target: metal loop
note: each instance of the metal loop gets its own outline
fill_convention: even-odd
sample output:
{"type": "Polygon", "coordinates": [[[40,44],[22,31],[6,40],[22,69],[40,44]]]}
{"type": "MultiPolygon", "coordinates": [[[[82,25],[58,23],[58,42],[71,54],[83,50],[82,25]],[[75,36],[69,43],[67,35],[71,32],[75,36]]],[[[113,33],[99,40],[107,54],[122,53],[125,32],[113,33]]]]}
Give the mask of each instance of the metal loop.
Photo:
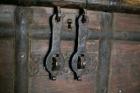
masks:
{"type": "Polygon", "coordinates": [[[61,18],[61,10],[59,6],[55,6],[54,9],[54,14],[56,14],[56,16],[55,20],[58,22],[60,22],[61,18]]]}

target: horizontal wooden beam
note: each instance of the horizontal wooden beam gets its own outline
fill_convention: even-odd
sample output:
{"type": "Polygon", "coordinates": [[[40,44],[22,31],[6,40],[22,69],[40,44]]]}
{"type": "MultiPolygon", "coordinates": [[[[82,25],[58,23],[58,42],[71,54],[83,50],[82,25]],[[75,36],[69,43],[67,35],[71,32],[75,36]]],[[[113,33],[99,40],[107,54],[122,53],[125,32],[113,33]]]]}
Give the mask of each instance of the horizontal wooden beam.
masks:
{"type": "MultiPolygon", "coordinates": [[[[88,37],[89,40],[93,40],[93,39],[97,40],[103,37],[106,37],[110,39],[119,40],[125,40],[136,41],[140,41],[140,32],[136,32],[134,31],[130,32],[126,31],[121,31],[107,32],[102,32],[93,30],[89,30],[88,37]]],[[[30,37],[34,39],[45,39],[49,38],[50,34],[49,36],[49,31],[44,29],[45,30],[41,29],[38,29],[38,32],[37,29],[34,29],[33,31],[33,28],[30,34],[30,37]]],[[[65,40],[74,40],[75,36],[75,33],[66,31],[63,31],[61,35],[62,39],[65,40]]]]}
{"type": "Polygon", "coordinates": [[[10,29],[0,28],[0,38],[13,38],[15,35],[15,29],[10,29]]]}
{"type": "MultiPolygon", "coordinates": [[[[125,40],[136,41],[140,41],[140,32],[132,31],[133,32],[123,31],[105,32],[102,32],[93,30],[89,30],[88,39],[91,40],[97,40],[103,37],[106,37],[110,39],[119,40],[125,40]]],[[[35,39],[49,39],[49,29],[43,28],[45,29],[30,29],[30,30],[29,34],[30,38],[35,39]]],[[[0,28],[0,38],[9,38],[14,37],[15,30],[13,29],[8,29],[0,28]]],[[[74,31],[70,32],[66,31],[62,31],[61,38],[62,36],[62,40],[74,40],[75,36],[75,35],[74,31]]]]}
{"type": "MultiPolygon", "coordinates": [[[[71,1],[67,1],[63,0],[63,1],[43,0],[31,0],[33,1],[29,0],[1,0],[0,3],[1,4],[19,5],[20,6],[43,6],[52,7],[57,5],[63,8],[72,8],[76,9],[81,7],[85,7],[85,2],[75,1],[77,2],[71,1]],[[21,2],[18,1],[23,1],[21,2]]],[[[114,12],[125,13],[140,14],[140,7],[138,6],[128,5],[120,3],[116,4],[110,3],[104,4],[99,2],[99,3],[88,2],[87,9],[90,10],[100,11],[109,12],[114,12]]]]}

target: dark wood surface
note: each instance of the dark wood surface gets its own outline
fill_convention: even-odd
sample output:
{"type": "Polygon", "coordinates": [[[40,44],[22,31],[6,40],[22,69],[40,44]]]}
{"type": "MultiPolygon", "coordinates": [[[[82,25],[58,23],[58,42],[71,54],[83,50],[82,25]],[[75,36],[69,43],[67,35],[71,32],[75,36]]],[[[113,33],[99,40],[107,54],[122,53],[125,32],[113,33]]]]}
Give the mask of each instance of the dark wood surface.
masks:
{"type": "MultiPolygon", "coordinates": [[[[24,71],[18,74],[24,77],[23,72],[28,69],[28,85],[26,85],[21,89],[27,89],[29,93],[101,93],[103,90],[103,93],[120,93],[140,93],[140,68],[140,29],[140,16],[138,15],[114,13],[113,15],[111,14],[108,15],[108,18],[105,17],[106,13],[92,11],[88,10],[89,24],[88,26],[89,30],[89,34],[87,42],[87,51],[90,56],[92,63],[85,71],[83,77],[83,81],[76,81],[73,79],[73,75],[71,71],[68,66],[68,61],[70,56],[73,51],[74,43],[75,31],[75,27],[74,22],[75,18],[78,13],[78,9],[67,9],[63,8],[62,11],[65,15],[63,19],[64,27],[63,25],[61,49],[65,59],[65,67],[63,72],[59,75],[57,80],[53,81],[49,80],[48,74],[45,70],[43,66],[43,61],[46,54],[48,50],[49,42],[49,25],[48,21],[49,17],[52,13],[52,8],[46,7],[48,8],[40,7],[31,7],[34,11],[28,16],[28,12],[24,17],[28,19],[28,26],[26,23],[24,31],[28,29],[28,35],[21,38],[22,35],[20,30],[16,30],[17,25],[21,25],[17,27],[22,27],[22,25],[16,23],[14,15],[16,6],[6,6],[2,5],[0,8],[0,93],[14,93],[14,88],[15,84],[19,85],[20,88],[20,83],[15,83],[15,75],[16,77],[15,70],[17,72],[15,68],[17,66],[17,62],[14,61],[18,59],[21,66],[24,64],[28,65],[28,68],[21,67],[18,69],[24,70],[24,71]],[[28,60],[22,60],[16,55],[20,56],[19,51],[17,54],[17,49],[20,49],[27,53],[28,60]],[[67,21],[71,17],[73,21],[72,26],[72,30],[69,31],[67,27],[67,21]],[[20,46],[19,42],[23,43],[27,46],[20,46]],[[112,22],[110,19],[110,26],[109,23],[110,15],[112,15],[112,22]],[[15,35],[17,35],[20,37],[15,38],[15,35]],[[111,26],[112,24],[112,30],[110,31],[111,26]],[[26,29],[26,25],[29,27],[26,29]],[[26,44],[26,40],[28,40],[26,44]],[[28,48],[29,46],[29,52],[28,48]],[[100,79],[99,75],[100,73],[100,79]]],[[[26,81],[20,81],[24,84],[26,84],[26,81]]],[[[23,91],[19,93],[25,93],[23,91]]]]}
{"type": "Polygon", "coordinates": [[[48,74],[44,69],[42,65],[43,60],[46,53],[47,52],[48,42],[47,40],[32,40],[31,43],[30,64],[29,62],[30,72],[30,93],[51,93],[86,93],[84,92],[90,93],[94,93],[95,89],[96,73],[98,58],[98,41],[89,41],[87,42],[88,54],[89,54],[92,61],[92,64],[86,70],[84,73],[83,80],[82,82],[76,81],[73,79],[73,75],[70,69],[69,70],[68,61],[70,56],[73,50],[73,42],[71,41],[62,41],[61,48],[62,46],[62,53],[64,54],[65,62],[65,67],[63,71],[58,77],[56,81],[53,81],[49,80],[48,74]],[[94,44],[94,48],[93,46],[94,44]],[[38,88],[39,86],[39,90],[38,88]]]}
{"type": "Polygon", "coordinates": [[[59,6],[65,8],[74,8],[79,9],[77,8],[82,7],[86,8],[85,7],[90,10],[94,10],[108,12],[116,12],[127,13],[140,14],[140,9],[139,4],[137,5],[130,4],[122,2],[125,0],[86,0],[88,1],[84,0],[10,0],[12,1],[6,0],[1,0],[0,3],[1,4],[19,5],[22,6],[47,6],[45,7],[59,6]]]}
{"type": "Polygon", "coordinates": [[[14,79],[15,81],[14,76],[14,75],[15,69],[14,71],[15,65],[15,58],[14,54],[15,55],[14,51],[15,51],[14,43],[14,39],[13,38],[11,39],[0,40],[0,93],[14,93],[14,79]]]}
{"type": "Polygon", "coordinates": [[[139,65],[140,59],[140,43],[138,42],[122,41],[113,41],[111,58],[110,73],[110,84],[109,93],[139,93],[140,91],[140,63],[139,65]]]}

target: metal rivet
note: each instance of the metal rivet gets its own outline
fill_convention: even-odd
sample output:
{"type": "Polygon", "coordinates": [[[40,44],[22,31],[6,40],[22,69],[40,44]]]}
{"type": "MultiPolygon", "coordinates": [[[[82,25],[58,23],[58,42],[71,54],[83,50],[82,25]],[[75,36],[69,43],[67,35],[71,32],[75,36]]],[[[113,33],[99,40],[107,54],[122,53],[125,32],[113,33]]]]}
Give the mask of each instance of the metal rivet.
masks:
{"type": "Polygon", "coordinates": [[[21,55],[21,58],[24,58],[25,56],[26,55],[21,55]]]}
{"type": "Polygon", "coordinates": [[[122,93],[122,90],[119,90],[119,93],[122,93]]]}
{"type": "Polygon", "coordinates": [[[25,20],[23,20],[22,19],[21,24],[25,24],[25,20]]]}

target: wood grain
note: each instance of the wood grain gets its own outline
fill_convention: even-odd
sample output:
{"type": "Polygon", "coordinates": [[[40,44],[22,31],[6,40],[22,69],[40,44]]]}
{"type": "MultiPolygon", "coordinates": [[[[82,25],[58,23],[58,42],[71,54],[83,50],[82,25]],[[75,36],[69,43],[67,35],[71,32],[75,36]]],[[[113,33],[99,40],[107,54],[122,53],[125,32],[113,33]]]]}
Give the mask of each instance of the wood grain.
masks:
{"type": "Polygon", "coordinates": [[[140,63],[139,65],[140,61],[140,44],[139,42],[119,41],[112,41],[114,42],[112,48],[111,63],[110,68],[111,66],[110,73],[110,81],[109,85],[110,83],[109,93],[140,93],[140,63]]]}

